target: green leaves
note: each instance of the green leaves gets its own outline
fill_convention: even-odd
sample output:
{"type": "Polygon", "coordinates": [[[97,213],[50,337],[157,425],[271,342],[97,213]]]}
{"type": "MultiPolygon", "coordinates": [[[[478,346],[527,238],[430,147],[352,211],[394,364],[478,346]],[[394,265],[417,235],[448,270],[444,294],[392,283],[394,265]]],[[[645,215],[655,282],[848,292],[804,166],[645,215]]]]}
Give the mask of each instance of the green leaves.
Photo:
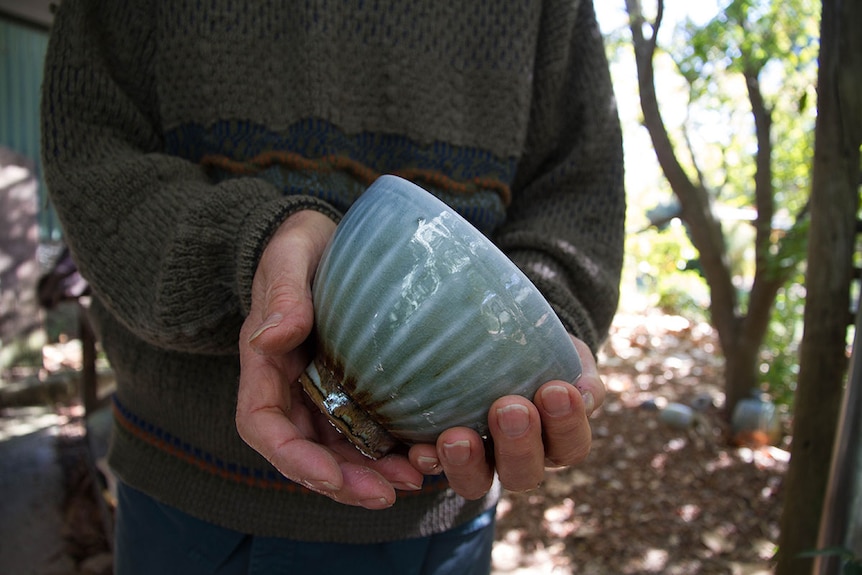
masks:
{"type": "Polygon", "coordinates": [[[808,558],[820,556],[833,556],[840,557],[843,564],[842,575],[862,575],[862,561],[856,557],[853,551],[844,547],[837,546],[800,553],[798,557],[806,557],[808,558]]]}
{"type": "Polygon", "coordinates": [[[693,155],[715,200],[737,208],[753,207],[754,203],[755,154],[758,145],[747,97],[746,74],[756,80],[771,121],[771,180],[777,220],[769,223],[780,232],[772,235],[773,245],[762,251],[777,257],[769,266],[780,270],[804,260],[805,223],[794,221],[803,209],[809,193],[814,131],[817,70],[819,3],[813,0],[728,0],[715,16],[702,25],[689,19],[678,26],[668,52],[688,85],[691,104],[685,129],[692,141],[693,155]]]}
{"type": "MultiPolygon", "coordinates": [[[[663,34],[650,73],[671,59],[688,102],[684,115],[674,106],[660,107],[662,121],[644,116],[659,157],[669,141],[672,155],[697,189],[705,191],[709,201],[687,196],[688,203],[710,211],[721,222],[722,252],[718,255],[728,274],[710,274],[711,316],[740,320],[721,323],[730,334],[736,325],[764,326],[763,316],[770,313],[769,330],[757,333],[757,345],[762,345],[755,381],[784,403],[790,403],[798,365],[797,345],[801,336],[802,311],[805,294],[803,278],[808,239],[807,203],[810,194],[814,144],[820,3],[816,0],[719,0],[719,10],[711,17],[689,18],[677,24],[669,42],[663,34]],[[723,277],[731,278],[732,286],[724,285],[723,277]],[[666,138],[652,135],[662,129],[666,138]]],[[[674,307],[694,307],[678,294],[692,293],[689,284],[682,290],[656,282],[664,303],[674,307]]],[[[716,266],[715,242],[705,241],[702,233],[699,239],[691,235],[702,261],[716,266]]],[[[687,190],[673,170],[665,174],[678,197],[687,190]]],[[[627,0],[630,15],[640,16],[640,2],[627,0]]],[[[687,231],[703,229],[702,222],[687,220],[687,231]]],[[[632,27],[633,40],[638,44],[638,28],[632,27]]],[[[694,276],[669,270],[665,271],[676,276],[694,276]]],[[[662,167],[674,167],[674,162],[664,161],[662,167]]],[[[671,79],[665,79],[665,86],[677,84],[671,79]]],[[[690,209],[687,217],[700,212],[690,209]]]]}
{"type": "Polygon", "coordinates": [[[679,46],[685,46],[678,63],[684,76],[692,81],[706,78],[714,70],[740,73],[746,69],[757,74],[768,64],[778,59],[785,61],[788,66],[799,69],[817,60],[818,46],[819,3],[811,0],[787,0],[779,2],[771,0],[729,0],[712,20],[701,27],[689,19],[681,26],[679,46]]]}

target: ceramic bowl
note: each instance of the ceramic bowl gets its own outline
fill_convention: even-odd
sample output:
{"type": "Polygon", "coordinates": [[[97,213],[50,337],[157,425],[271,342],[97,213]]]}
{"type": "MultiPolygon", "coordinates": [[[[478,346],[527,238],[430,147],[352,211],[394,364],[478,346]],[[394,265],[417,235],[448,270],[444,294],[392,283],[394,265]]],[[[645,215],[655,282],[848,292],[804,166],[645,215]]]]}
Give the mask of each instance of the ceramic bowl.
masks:
{"type": "Polygon", "coordinates": [[[550,380],[576,381],[582,371],[578,354],[563,325],[539,291],[515,265],[480,232],[447,205],[415,184],[394,176],[383,176],[365,191],[343,217],[321,259],[313,285],[315,319],[316,355],[301,379],[307,393],[336,426],[367,456],[378,458],[402,443],[434,442],[443,429],[465,425],[486,436],[489,405],[504,395],[519,394],[531,399],[539,386],[550,380]]]}

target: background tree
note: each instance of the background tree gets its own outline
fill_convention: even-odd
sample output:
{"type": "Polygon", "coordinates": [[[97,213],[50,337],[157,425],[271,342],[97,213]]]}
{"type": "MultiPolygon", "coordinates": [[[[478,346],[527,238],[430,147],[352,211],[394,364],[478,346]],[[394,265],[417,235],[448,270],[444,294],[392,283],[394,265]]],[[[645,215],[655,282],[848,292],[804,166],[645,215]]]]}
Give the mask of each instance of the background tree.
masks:
{"type": "MultiPolygon", "coordinates": [[[[846,366],[845,347],[859,200],[860,172],[860,146],[862,142],[862,21],[862,3],[824,0],[822,10],[815,151],[812,176],[810,237],[808,246],[807,295],[793,430],[792,458],[786,479],[779,543],[779,558],[776,575],[808,575],[812,573],[812,559],[799,557],[800,553],[813,550],[816,546],[836,429],[846,366]]],[[[831,566],[818,573],[839,573],[837,561],[831,559],[831,566]]],[[[839,505],[852,505],[849,500],[839,505]]]]}
{"type": "Polygon", "coordinates": [[[729,417],[736,403],[758,387],[762,345],[768,332],[775,299],[806,255],[803,248],[807,224],[804,207],[809,185],[811,112],[808,102],[812,91],[817,37],[816,3],[812,0],[732,0],[706,25],[686,24],[679,42],[668,50],[689,92],[689,119],[676,134],[665,124],[656,93],[655,72],[658,33],[664,13],[664,0],[658,0],[653,19],[646,18],[641,0],[626,0],[635,55],[643,121],[651,138],[658,162],[680,206],[680,217],[699,256],[698,266],[710,290],[709,317],[718,334],[725,360],[726,413],[729,417]],[[734,260],[715,204],[720,201],[725,207],[746,207],[754,210],[751,265],[734,260]],[[725,129],[711,136],[693,119],[706,114],[726,120],[725,129]],[[785,216],[786,225],[777,226],[778,216],[785,216]],[[740,113],[744,113],[750,122],[740,121],[740,113]]]}

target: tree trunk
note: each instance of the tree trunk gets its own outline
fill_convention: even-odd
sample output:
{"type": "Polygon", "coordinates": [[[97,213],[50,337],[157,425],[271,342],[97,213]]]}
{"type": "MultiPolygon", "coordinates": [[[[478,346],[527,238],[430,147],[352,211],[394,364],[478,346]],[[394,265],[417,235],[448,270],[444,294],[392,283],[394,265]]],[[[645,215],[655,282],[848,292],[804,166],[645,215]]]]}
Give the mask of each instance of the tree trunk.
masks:
{"type": "Polygon", "coordinates": [[[845,349],[855,231],[855,218],[859,204],[859,147],[862,140],[862,46],[858,32],[862,27],[862,3],[837,0],[824,0],[821,25],[821,48],[818,84],[818,115],[815,133],[815,151],[810,209],[811,217],[806,281],[807,297],[804,318],[805,326],[800,351],[800,371],[795,401],[792,456],[786,479],[776,575],[811,575],[812,560],[797,557],[800,552],[815,550],[839,412],[846,365],[845,349]]]}
{"type": "Polygon", "coordinates": [[[701,183],[689,177],[679,162],[661,115],[656,93],[653,63],[657,36],[663,13],[663,0],[659,0],[656,20],[652,25],[652,35],[648,39],[644,35],[645,21],[640,0],[626,0],[635,54],[641,104],[645,125],[652,141],[659,164],[682,208],[681,218],[686,224],[692,243],[699,253],[702,270],[710,290],[710,319],[717,332],[725,359],[725,416],[729,419],[738,401],[747,397],[758,384],[758,358],[765,336],[776,295],[788,275],[786,271],[775,277],[769,275],[767,258],[774,211],[771,158],[772,145],[770,137],[771,114],[761,94],[757,70],[746,70],[745,77],[755,122],[758,146],[756,160],[755,191],[757,212],[756,257],[756,270],[746,315],[740,315],[737,289],[734,285],[721,224],[713,213],[711,194],[701,183]]]}
{"type": "Polygon", "coordinates": [[[739,323],[738,329],[727,339],[732,340],[722,344],[729,347],[725,352],[725,369],[726,417],[731,418],[733,409],[740,400],[750,397],[751,392],[759,387],[758,375],[759,375],[760,350],[768,330],[774,301],[779,290],[785,281],[784,275],[770,276],[765,265],[761,265],[756,274],[749,298],[749,309],[739,323]]]}
{"type": "Polygon", "coordinates": [[[710,314],[712,322],[718,332],[723,348],[728,341],[727,337],[736,330],[737,293],[733,284],[720,222],[714,217],[711,198],[707,190],[691,180],[676,157],[675,151],[662,118],[655,88],[653,57],[656,46],[655,42],[663,12],[663,0],[658,1],[658,15],[653,27],[652,38],[646,39],[643,34],[644,21],[640,0],[625,0],[629,15],[635,54],[641,105],[644,116],[644,122],[654,147],[659,164],[682,208],[681,217],[686,224],[693,244],[699,253],[701,266],[710,289],[710,314]]]}
{"type": "MultiPolygon", "coordinates": [[[[725,407],[735,406],[738,402],[751,396],[751,391],[758,386],[757,375],[760,342],[753,343],[740,332],[740,337],[733,343],[733,347],[725,351],[725,407]]],[[[728,419],[732,414],[732,407],[725,414],[728,419]]]]}

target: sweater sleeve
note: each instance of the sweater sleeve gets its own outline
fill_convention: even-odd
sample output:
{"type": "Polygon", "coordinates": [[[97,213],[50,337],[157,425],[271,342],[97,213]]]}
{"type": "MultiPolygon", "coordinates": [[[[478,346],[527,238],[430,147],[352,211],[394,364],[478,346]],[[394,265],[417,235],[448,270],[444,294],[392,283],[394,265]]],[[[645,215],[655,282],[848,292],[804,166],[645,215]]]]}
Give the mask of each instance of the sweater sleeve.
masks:
{"type": "Polygon", "coordinates": [[[84,276],[103,305],[133,333],[152,344],[177,351],[218,354],[235,353],[238,333],[249,305],[251,285],[259,256],[272,233],[287,216],[300,209],[317,209],[337,219],[338,215],[329,205],[308,196],[282,197],[272,185],[254,178],[236,179],[214,185],[199,165],[164,153],[158,111],[158,96],[154,80],[152,11],[142,2],[62,2],[55,19],[46,60],[42,99],[42,152],[50,198],[60,218],[65,237],[84,276]]]}
{"type": "Polygon", "coordinates": [[[521,267],[547,298],[569,331],[586,342],[594,351],[606,336],[618,302],[624,238],[625,201],[621,131],[602,39],[590,0],[580,0],[572,18],[567,18],[563,2],[547,2],[542,18],[526,152],[519,165],[506,224],[499,231],[495,240],[513,261],[521,267]]]}

